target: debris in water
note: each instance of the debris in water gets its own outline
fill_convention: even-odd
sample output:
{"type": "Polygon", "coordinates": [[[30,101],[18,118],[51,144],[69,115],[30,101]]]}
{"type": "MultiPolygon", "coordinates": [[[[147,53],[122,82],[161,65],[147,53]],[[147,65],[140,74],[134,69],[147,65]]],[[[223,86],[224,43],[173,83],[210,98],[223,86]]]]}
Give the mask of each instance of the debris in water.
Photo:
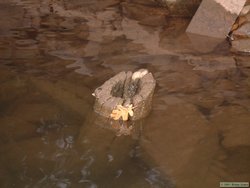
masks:
{"type": "Polygon", "coordinates": [[[114,109],[110,115],[111,118],[115,120],[119,120],[121,117],[123,121],[127,121],[130,115],[132,117],[134,113],[133,112],[133,105],[131,104],[129,105],[124,106],[120,105],[117,105],[116,109],[114,109]]]}

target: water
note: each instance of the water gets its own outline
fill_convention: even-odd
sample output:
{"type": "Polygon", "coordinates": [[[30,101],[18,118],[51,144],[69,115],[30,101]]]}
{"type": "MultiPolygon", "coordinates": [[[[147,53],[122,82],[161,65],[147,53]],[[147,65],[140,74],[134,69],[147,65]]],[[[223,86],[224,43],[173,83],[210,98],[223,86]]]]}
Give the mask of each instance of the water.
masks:
{"type": "Polygon", "coordinates": [[[184,33],[190,19],[169,19],[162,25],[157,25],[157,18],[152,12],[152,20],[145,22],[143,12],[138,15],[123,7],[132,7],[117,0],[91,1],[61,1],[55,2],[47,0],[1,0],[0,5],[0,80],[1,84],[0,101],[0,166],[0,187],[58,187],[62,188],[75,187],[154,187],[179,188],[218,187],[220,181],[250,181],[250,175],[250,66],[250,57],[230,53],[229,48],[226,42],[194,36],[189,36],[184,33]],[[93,112],[94,97],[90,94],[106,80],[122,70],[134,71],[140,68],[146,68],[152,72],[157,82],[151,114],[143,120],[125,125],[134,127],[131,131],[121,132],[119,124],[100,117],[93,112]]]}

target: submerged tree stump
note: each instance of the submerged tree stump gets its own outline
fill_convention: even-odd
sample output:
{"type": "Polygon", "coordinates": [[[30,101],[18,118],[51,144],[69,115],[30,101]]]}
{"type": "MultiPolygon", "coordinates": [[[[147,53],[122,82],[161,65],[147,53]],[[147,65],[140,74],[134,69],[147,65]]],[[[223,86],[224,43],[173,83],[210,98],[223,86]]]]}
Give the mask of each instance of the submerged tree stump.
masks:
{"type": "Polygon", "coordinates": [[[152,98],[156,84],[156,82],[152,74],[145,69],[141,69],[133,73],[131,71],[125,72],[121,72],[116,75],[108,80],[101,86],[96,89],[93,95],[96,97],[94,108],[94,111],[102,116],[109,118],[113,110],[117,108],[118,105],[127,106],[132,104],[133,108],[133,115],[128,119],[133,120],[137,120],[146,117],[149,113],[151,109],[152,98]]]}

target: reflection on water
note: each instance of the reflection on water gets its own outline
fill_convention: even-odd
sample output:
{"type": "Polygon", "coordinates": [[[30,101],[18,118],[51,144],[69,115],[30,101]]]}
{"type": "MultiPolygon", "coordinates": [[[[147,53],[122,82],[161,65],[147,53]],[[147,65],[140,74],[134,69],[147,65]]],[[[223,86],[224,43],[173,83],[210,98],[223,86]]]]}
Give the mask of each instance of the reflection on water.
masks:
{"type": "Polygon", "coordinates": [[[189,20],[171,18],[161,26],[152,23],[159,19],[162,9],[157,14],[157,6],[147,2],[139,1],[139,7],[154,6],[151,20],[139,20],[147,16],[147,12],[134,11],[132,2],[122,3],[118,0],[88,1],[13,0],[9,1],[2,0],[0,4],[0,25],[0,80],[1,84],[0,101],[0,152],[0,183],[1,187],[115,187],[185,187],[189,188],[208,187],[218,187],[220,181],[250,181],[250,168],[249,164],[250,152],[250,58],[229,53],[227,43],[217,43],[218,41],[186,36],[184,32],[189,20]],[[94,99],[91,94],[95,88],[101,85],[104,81],[122,70],[135,70],[139,68],[147,68],[153,73],[157,81],[157,86],[153,101],[153,108],[150,116],[143,120],[128,124],[121,125],[99,117],[92,110],[94,99]]]}

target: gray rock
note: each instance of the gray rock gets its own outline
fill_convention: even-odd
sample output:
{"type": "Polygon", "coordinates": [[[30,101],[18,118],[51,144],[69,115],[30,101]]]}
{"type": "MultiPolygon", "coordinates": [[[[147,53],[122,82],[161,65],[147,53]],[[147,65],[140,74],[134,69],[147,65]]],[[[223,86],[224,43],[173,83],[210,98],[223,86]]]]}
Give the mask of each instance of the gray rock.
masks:
{"type": "Polygon", "coordinates": [[[229,0],[231,1],[225,0],[203,0],[201,4],[193,18],[186,31],[190,33],[191,33],[208,36],[218,38],[226,38],[232,27],[232,26],[240,13],[245,4],[246,0],[229,0]]]}
{"type": "Polygon", "coordinates": [[[250,24],[249,22],[243,25],[235,31],[233,32],[233,36],[239,38],[250,38],[250,24]]]}
{"type": "Polygon", "coordinates": [[[248,15],[245,15],[247,21],[250,22],[250,13],[246,14],[248,15]]]}
{"type": "Polygon", "coordinates": [[[250,53],[250,38],[248,39],[241,39],[233,41],[232,42],[232,46],[231,51],[235,52],[246,53],[250,53]]]}
{"type": "Polygon", "coordinates": [[[241,11],[240,16],[242,16],[247,15],[250,11],[250,5],[246,5],[246,7],[245,5],[241,11]]]}

